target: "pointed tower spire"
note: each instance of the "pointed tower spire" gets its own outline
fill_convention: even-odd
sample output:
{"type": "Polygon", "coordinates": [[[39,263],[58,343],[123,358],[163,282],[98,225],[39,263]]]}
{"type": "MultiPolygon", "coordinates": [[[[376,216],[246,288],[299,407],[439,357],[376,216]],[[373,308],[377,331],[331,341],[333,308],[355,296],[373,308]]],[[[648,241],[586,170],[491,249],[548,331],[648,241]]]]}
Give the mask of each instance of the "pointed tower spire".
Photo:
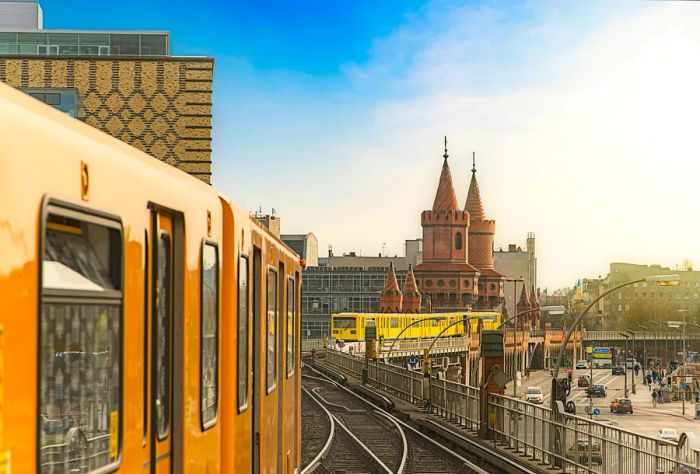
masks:
{"type": "Polygon", "coordinates": [[[380,295],[379,304],[380,302],[380,312],[385,313],[397,313],[401,311],[402,303],[402,294],[399,287],[394,267],[393,262],[390,262],[389,270],[387,276],[384,287],[380,295]]]}
{"type": "Polygon", "coordinates": [[[421,304],[421,294],[420,296],[411,263],[409,266],[408,273],[404,285],[403,296],[402,311],[406,313],[416,313],[420,312],[421,304]]]}
{"type": "Polygon", "coordinates": [[[449,210],[457,210],[459,209],[454,188],[452,181],[450,169],[447,160],[449,156],[447,150],[447,139],[445,135],[445,151],[443,156],[444,160],[440,178],[433,206],[432,211],[449,210]]]}
{"type": "Polygon", "coordinates": [[[485,214],[476,177],[475,156],[475,152],[473,152],[473,160],[472,175],[468,192],[468,194],[465,206],[465,210],[469,212],[471,221],[481,221],[485,220],[485,214]]]}
{"type": "Polygon", "coordinates": [[[531,304],[526,287],[524,284],[521,292],[520,297],[520,298],[518,302],[518,306],[522,305],[524,306],[531,307],[531,304]]]}

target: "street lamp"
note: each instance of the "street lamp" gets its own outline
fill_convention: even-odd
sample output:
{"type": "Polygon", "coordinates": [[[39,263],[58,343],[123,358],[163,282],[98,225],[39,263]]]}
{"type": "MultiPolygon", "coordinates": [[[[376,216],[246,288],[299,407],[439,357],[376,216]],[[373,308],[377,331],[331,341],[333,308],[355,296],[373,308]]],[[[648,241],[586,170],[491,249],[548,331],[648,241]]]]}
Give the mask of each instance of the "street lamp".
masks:
{"type": "Polygon", "coordinates": [[[651,321],[650,323],[654,325],[659,328],[661,334],[664,340],[664,349],[663,358],[661,364],[662,367],[665,367],[668,350],[668,338],[666,332],[667,331],[661,331],[661,329],[665,326],[659,322],[651,321]]]}
{"type": "MultiPolygon", "coordinates": [[[[646,348],[646,338],[649,334],[644,334],[642,338],[643,346],[642,369],[643,380],[643,384],[645,384],[648,382],[646,380],[645,367],[647,363],[646,348]]],[[[642,325],[638,325],[639,328],[645,330],[643,331],[648,332],[648,328],[647,327],[642,325]]]]}
{"type": "MultiPolygon", "coordinates": [[[[424,377],[428,379],[428,386],[430,383],[430,369],[431,365],[430,360],[430,353],[433,347],[440,337],[450,328],[460,323],[465,324],[470,320],[479,319],[487,322],[491,322],[495,321],[495,317],[492,315],[475,315],[473,316],[464,318],[451,323],[441,330],[435,337],[428,348],[424,353],[424,371],[427,367],[427,373],[424,372],[424,377]]],[[[428,393],[428,402],[430,395],[430,387],[428,393]]]]}
{"type": "Polygon", "coordinates": [[[625,339],[625,356],[623,361],[624,375],[624,394],[625,398],[628,398],[627,379],[627,371],[626,362],[628,355],[627,340],[628,340],[630,336],[622,332],[618,333],[625,339]]]}
{"type": "Polygon", "coordinates": [[[686,342],[686,314],[688,313],[688,309],[678,309],[677,312],[682,313],[683,313],[683,334],[682,349],[683,353],[682,364],[685,365],[687,361],[686,342]]]}
{"type": "Polygon", "coordinates": [[[498,327],[500,330],[507,322],[513,321],[513,361],[512,368],[513,390],[513,397],[517,397],[516,376],[516,371],[517,359],[515,347],[517,343],[516,339],[517,325],[517,321],[519,317],[530,313],[541,312],[545,312],[556,315],[564,314],[565,310],[564,306],[560,305],[556,305],[552,306],[544,306],[523,311],[503,321],[498,327]]]}
{"type": "MultiPolygon", "coordinates": [[[[564,355],[567,344],[576,326],[582,319],[585,314],[600,300],[609,294],[622,288],[636,283],[647,282],[655,282],[662,286],[670,286],[677,285],[680,281],[679,275],[658,275],[651,276],[641,279],[629,281],[614,287],[604,292],[595,299],[583,310],[569,330],[568,330],[562,343],[556,365],[553,374],[553,387],[556,382],[561,364],[562,359],[564,355]]],[[[555,405],[555,400],[553,396],[550,401],[553,409],[555,405]]]]}
{"type": "MultiPolygon", "coordinates": [[[[413,321],[408,325],[401,330],[393,340],[388,352],[386,359],[388,363],[395,344],[404,332],[409,329],[409,328],[426,321],[437,320],[444,320],[446,316],[431,316],[433,317],[428,317],[417,319],[413,321]]],[[[457,321],[461,323],[461,320],[457,321]]]]}
{"type": "MultiPolygon", "coordinates": [[[[632,394],[636,394],[635,372],[636,364],[636,354],[635,347],[636,333],[635,331],[627,330],[626,332],[631,334],[632,338],[632,376],[632,394]]],[[[625,372],[627,369],[625,360],[625,362],[625,372]]]]}

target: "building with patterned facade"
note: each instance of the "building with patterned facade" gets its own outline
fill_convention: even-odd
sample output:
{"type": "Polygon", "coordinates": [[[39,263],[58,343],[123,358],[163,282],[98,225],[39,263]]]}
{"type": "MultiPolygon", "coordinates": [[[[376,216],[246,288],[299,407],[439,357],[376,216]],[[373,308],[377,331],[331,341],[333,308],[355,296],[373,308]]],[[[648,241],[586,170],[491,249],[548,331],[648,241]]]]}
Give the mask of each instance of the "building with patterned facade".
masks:
{"type": "Polygon", "coordinates": [[[171,55],[169,33],[161,31],[42,30],[41,9],[37,2],[0,2],[0,12],[4,13],[0,26],[0,80],[125,142],[208,183],[212,172],[211,146],[213,58],[201,57],[180,57],[171,55]],[[34,9],[27,9],[27,4],[37,5],[34,9]]]}

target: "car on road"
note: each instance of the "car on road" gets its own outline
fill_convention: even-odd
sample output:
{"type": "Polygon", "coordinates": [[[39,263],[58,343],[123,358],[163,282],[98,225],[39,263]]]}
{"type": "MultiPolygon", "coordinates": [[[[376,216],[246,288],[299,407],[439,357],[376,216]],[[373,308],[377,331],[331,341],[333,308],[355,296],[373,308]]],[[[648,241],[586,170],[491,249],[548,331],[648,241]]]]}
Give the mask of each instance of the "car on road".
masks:
{"type": "Polygon", "coordinates": [[[586,393],[590,398],[596,397],[600,397],[605,398],[607,395],[607,389],[605,385],[601,384],[595,384],[590,387],[586,389],[586,393]]]}
{"type": "Polygon", "coordinates": [[[540,386],[532,386],[527,388],[526,393],[526,400],[531,403],[542,404],[544,400],[543,392],[540,386]]]}
{"type": "Polygon", "coordinates": [[[590,387],[590,375],[580,375],[577,380],[577,383],[578,387],[590,387]]]}
{"type": "Polygon", "coordinates": [[[677,442],[679,438],[676,429],[672,428],[661,428],[659,431],[659,438],[666,440],[673,441],[677,442]]]}
{"type": "Polygon", "coordinates": [[[588,465],[590,455],[591,464],[598,465],[602,465],[603,463],[602,452],[600,443],[596,440],[590,440],[586,438],[578,439],[574,445],[570,446],[566,453],[566,458],[580,465],[588,465]]]}
{"type": "Polygon", "coordinates": [[[611,402],[610,407],[610,413],[628,413],[632,414],[633,410],[632,401],[626,398],[616,398],[611,402]]]}
{"type": "Polygon", "coordinates": [[[617,365],[612,368],[612,375],[624,375],[625,373],[625,369],[624,367],[620,365],[617,365]]]}
{"type": "Polygon", "coordinates": [[[587,369],[588,367],[588,362],[585,360],[579,360],[576,364],[576,369],[587,369]]]}

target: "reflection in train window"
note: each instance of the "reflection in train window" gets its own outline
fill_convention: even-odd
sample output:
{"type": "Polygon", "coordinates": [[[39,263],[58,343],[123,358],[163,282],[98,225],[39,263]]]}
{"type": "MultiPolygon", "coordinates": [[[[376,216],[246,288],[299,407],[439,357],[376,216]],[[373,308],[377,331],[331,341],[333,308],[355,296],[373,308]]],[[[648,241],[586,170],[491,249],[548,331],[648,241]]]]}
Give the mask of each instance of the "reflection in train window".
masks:
{"type": "Polygon", "coordinates": [[[170,417],[170,371],[171,317],[172,313],[171,242],[170,237],[167,233],[163,232],[158,240],[157,255],[157,261],[155,267],[155,287],[156,295],[154,308],[155,312],[156,325],[154,334],[156,346],[155,375],[156,379],[155,389],[156,417],[156,423],[159,439],[163,439],[168,436],[170,417]]]}
{"type": "Polygon", "coordinates": [[[248,260],[245,256],[239,259],[238,282],[238,353],[237,357],[238,363],[238,405],[239,411],[243,411],[247,405],[248,398],[248,293],[248,260]]]}
{"type": "Polygon", "coordinates": [[[121,316],[122,300],[120,291],[122,268],[121,234],[116,223],[105,221],[103,225],[52,214],[47,218],[42,269],[42,300],[40,320],[39,389],[39,471],[43,473],[90,472],[118,461],[120,446],[121,396],[121,347],[122,333],[121,316]]]}
{"type": "Polygon", "coordinates": [[[286,371],[287,377],[291,376],[294,372],[295,356],[295,316],[296,312],[295,301],[295,281],[292,277],[287,280],[287,340],[287,362],[286,371]]]}
{"type": "Polygon", "coordinates": [[[277,318],[277,304],[278,292],[277,273],[273,270],[268,270],[267,279],[267,313],[266,336],[267,370],[266,385],[268,394],[276,386],[277,376],[277,366],[276,362],[277,350],[277,340],[276,336],[277,318]]]}
{"type": "Polygon", "coordinates": [[[202,252],[201,309],[201,397],[201,414],[202,428],[207,428],[213,425],[216,419],[218,403],[218,312],[218,248],[211,244],[204,244],[202,252]]]}

